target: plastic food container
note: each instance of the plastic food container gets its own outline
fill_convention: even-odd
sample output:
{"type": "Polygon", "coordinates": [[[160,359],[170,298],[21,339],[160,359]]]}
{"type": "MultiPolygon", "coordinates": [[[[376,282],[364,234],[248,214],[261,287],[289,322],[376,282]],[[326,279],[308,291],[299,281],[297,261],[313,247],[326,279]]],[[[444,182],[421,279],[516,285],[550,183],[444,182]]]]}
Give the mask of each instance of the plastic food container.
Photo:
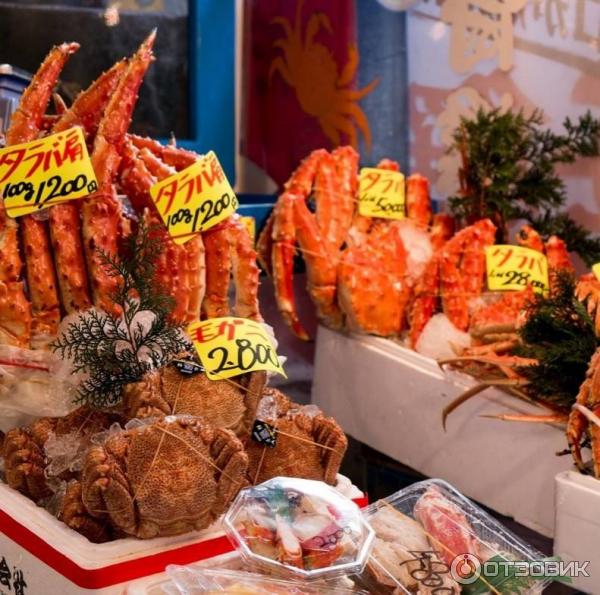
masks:
{"type": "Polygon", "coordinates": [[[323,482],[292,478],[277,477],[259,485],[241,491],[224,519],[225,531],[240,553],[247,567],[276,574],[283,577],[293,577],[305,579],[320,579],[359,573],[364,568],[374,537],[373,531],[365,521],[357,505],[323,482]]]}
{"type": "Polygon", "coordinates": [[[447,483],[440,480],[427,480],[413,485],[371,505],[364,512],[375,533],[374,545],[363,578],[369,589],[377,593],[430,592],[449,594],[478,595],[487,593],[521,595],[541,592],[550,580],[543,564],[544,556],[526,544],[447,483]]]}

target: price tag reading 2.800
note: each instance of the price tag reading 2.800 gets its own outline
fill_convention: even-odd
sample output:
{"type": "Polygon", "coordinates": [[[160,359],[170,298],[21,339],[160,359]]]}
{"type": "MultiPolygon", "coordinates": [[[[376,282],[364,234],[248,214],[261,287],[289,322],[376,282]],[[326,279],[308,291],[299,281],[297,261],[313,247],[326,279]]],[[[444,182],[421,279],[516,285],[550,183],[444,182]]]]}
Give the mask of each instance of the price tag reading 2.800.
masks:
{"type": "Polygon", "coordinates": [[[544,292],[549,289],[548,266],[546,256],[538,251],[525,247],[509,245],[493,245],[485,248],[488,288],[493,291],[514,290],[521,290],[530,285],[535,292],[544,292]]]}
{"type": "Polygon", "coordinates": [[[11,146],[0,150],[0,196],[4,201],[6,211],[10,217],[15,218],[70,200],[84,197],[97,190],[97,183],[81,127],[77,127],[32,142],[11,146]]]}
{"type": "Polygon", "coordinates": [[[211,151],[186,169],[154,185],[149,192],[171,236],[176,244],[182,244],[190,240],[194,235],[219,223],[231,215],[237,209],[238,201],[214,152],[211,151]]]}
{"type": "Polygon", "coordinates": [[[246,319],[233,317],[223,317],[192,323],[188,328],[188,333],[191,337],[201,362],[205,369],[208,379],[217,380],[228,378],[253,371],[264,370],[272,371],[286,376],[280,363],[273,343],[262,323],[246,319]]]}
{"type": "Polygon", "coordinates": [[[405,182],[403,173],[390,170],[371,168],[362,168],[360,172],[359,191],[359,215],[392,219],[403,219],[405,215],[405,182]]]}

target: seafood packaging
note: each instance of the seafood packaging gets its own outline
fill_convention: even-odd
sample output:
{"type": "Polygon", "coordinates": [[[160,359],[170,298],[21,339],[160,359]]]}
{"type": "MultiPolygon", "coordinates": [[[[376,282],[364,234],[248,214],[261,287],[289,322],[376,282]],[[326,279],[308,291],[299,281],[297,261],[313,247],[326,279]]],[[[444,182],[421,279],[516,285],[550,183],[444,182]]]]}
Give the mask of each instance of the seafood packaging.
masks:
{"type": "Polygon", "coordinates": [[[247,566],[286,577],[299,577],[305,579],[328,578],[359,573],[364,566],[373,540],[373,532],[363,518],[356,504],[342,496],[332,488],[321,482],[294,478],[276,477],[258,486],[242,489],[224,519],[225,531],[240,553],[247,566]]]}
{"type": "Polygon", "coordinates": [[[370,590],[377,593],[409,593],[430,594],[438,593],[474,595],[487,593],[520,595],[541,592],[550,580],[538,569],[543,556],[507,530],[499,523],[444,481],[435,479],[417,483],[369,506],[365,511],[365,516],[375,533],[374,545],[364,575],[370,590]],[[523,570],[526,565],[532,570],[529,574],[523,570]]]}

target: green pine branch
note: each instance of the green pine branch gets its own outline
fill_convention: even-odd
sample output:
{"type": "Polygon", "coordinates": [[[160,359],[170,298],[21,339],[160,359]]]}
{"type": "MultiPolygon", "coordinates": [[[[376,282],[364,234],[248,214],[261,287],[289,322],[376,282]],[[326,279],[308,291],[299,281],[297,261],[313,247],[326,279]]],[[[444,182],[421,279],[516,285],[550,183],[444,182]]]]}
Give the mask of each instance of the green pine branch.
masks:
{"type": "Polygon", "coordinates": [[[81,314],[75,322],[69,324],[62,334],[51,344],[51,348],[64,358],[72,360],[74,372],[85,372],[86,378],[79,387],[77,402],[101,408],[118,404],[123,388],[126,384],[139,381],[149,370],[165,365],[175,354],[191,349],[180,327],[172,323],[170,318],[174,305],[173,298],[163,293],[155,281],[155,262],[163,248],[154,229],[141,223],[137,233],[126,240],[123,259],[99,251],[105,271],[118,282],[112,300],[121,312],[119,316],[97,310],[93,308],[81,314]],[[153,317],[147,329],[141,323],[138,317],[143,313],[153,317]]]}

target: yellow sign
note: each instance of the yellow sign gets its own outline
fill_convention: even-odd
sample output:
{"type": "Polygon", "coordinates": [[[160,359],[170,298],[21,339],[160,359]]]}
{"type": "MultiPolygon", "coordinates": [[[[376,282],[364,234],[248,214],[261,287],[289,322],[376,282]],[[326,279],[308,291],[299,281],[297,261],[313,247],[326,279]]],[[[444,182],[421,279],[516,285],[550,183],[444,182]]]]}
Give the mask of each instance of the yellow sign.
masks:
{"type": "Polygon", "coordinates": [[[0,193],[9,217],[16,218],[70,200],[84,197],[97,190],[97,183],[81,128],[77,127],[32,142],[11,146],[0,150],[0,193]]]}
{"type": "Polygon", "coordinates": [[[188,328],[188,333],[191,337],[201,362],[205,369],[209,379],[216,380],[228,378],[253,371],[262,370],[272,371],[286,376],[280,363],[273,343],[265,328],[261,323],[243,318],[229,317],[222,317],[192,323],[188,328]]]}
{"type": "Polygon", "coordinates": [[[549,289],[548,266],[546,256],[542,253],[529,248],[511,245],[493,245],[485,248],[487,277],[488,288],[493,291],[521,290],[530,285],[534,291],[543,292],[549,289]]]}
{"type": "Polygon", "coordinates": [[[592,266],[592,270],[598,280],[600,281],[600,263],[597,263],[592,266]]]}
{"type": "Polygon", "coordinates": [[[405,188],[404,175],[399,172],[374,168],[362,168],[360,172],[359,191],[359,215],[392,219],[403,219],[405,215],[405,188]]]}
{"type": "Polygon", "coordinates": [[[155,184],[149,192],[171,236],[176,244],[182,244],[188,241],[195,235],[216,225],[234,213],[238,205],[237,199],[214,152],[210,151],[189,167],[155,184]]]}
{"type": "Polygon", "coordinates": [[[256,235],[256,221],[254,217],[248,216],[242,216],[241,219],[242,224],[245,226],[253,242],[255,241],[256,235]]]}

